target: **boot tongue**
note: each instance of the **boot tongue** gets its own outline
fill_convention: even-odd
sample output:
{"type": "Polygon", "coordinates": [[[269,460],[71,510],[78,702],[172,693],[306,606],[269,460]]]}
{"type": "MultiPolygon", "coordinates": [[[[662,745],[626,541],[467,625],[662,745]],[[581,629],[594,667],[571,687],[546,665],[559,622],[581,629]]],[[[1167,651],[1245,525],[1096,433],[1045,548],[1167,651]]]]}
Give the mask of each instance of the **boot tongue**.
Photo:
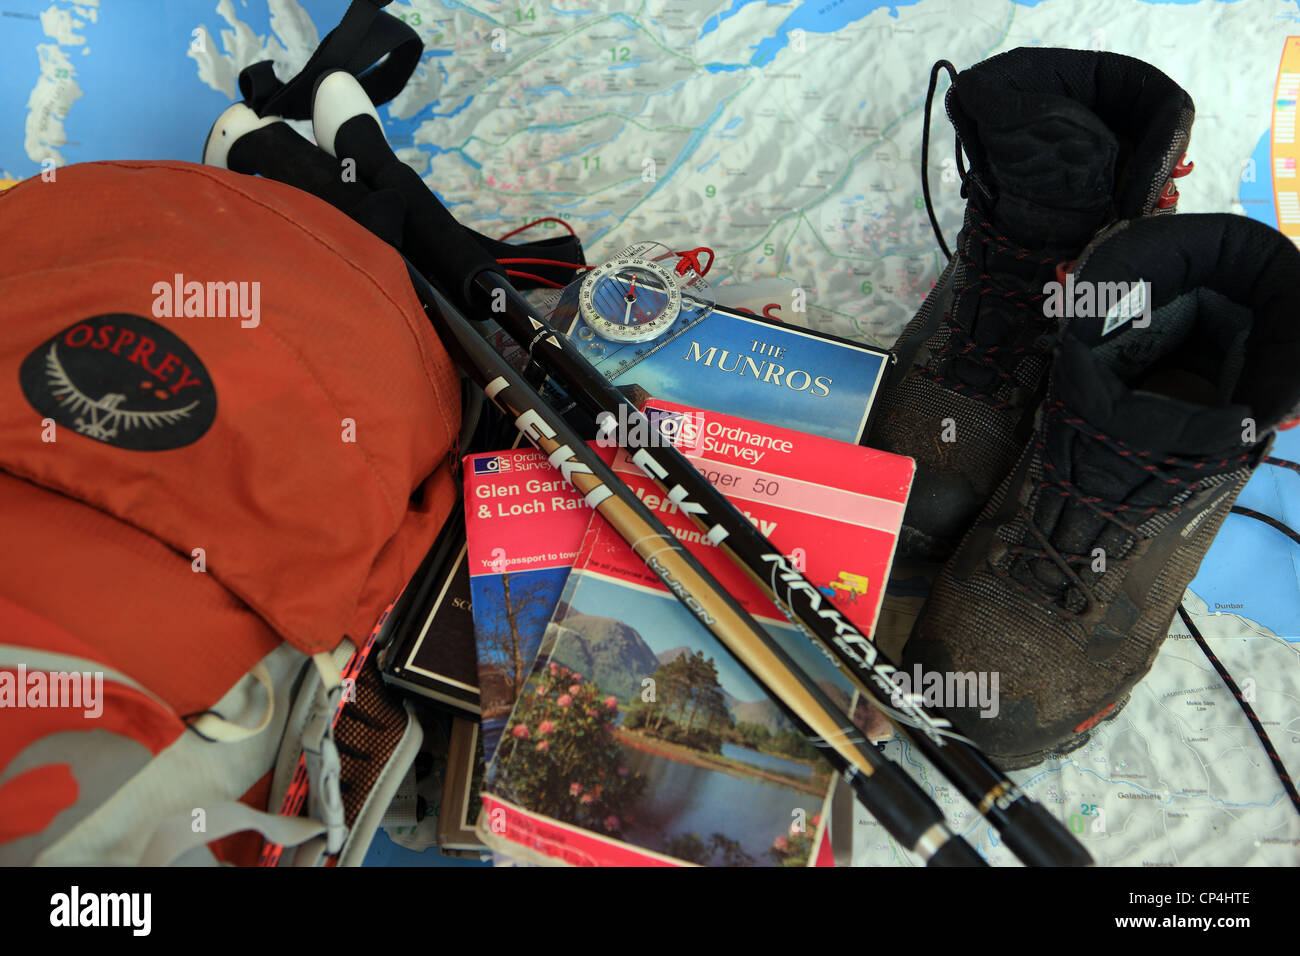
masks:
{"type": "MultiPolygon", "coordinates": [[[[1127,525],[1139,524],[1150,515],[1145,509],[1166,509],[1181,487],[1167,482],[1160,475],[1167,470],[1186,474],[1184,469],[1164,464],[1164,458],[1218,459],[1242,452],[1242,419],[1250,413],[1243,405],[1214,408],[1128,387],[1091,347],[1068,335],[1062,341],[1053,365],[1053,395],[1064,407],[1046,427],[1046,456],[1054,467],[1054,476],[1068,482],[1078,494],[1099,500],[1096,506],[1106,512],[1120,502],[1136,510],[1116,514],[1127,525]],[[1122,456],[1100,439],[1123,442],[1134,454],[1122,456]],[[1088,423],[1077,429],[1066,419],[1088,423]]],[[[1036,506],[1035,523],[1061,554],[1090,555],[1099,547],[1109,560],[1121,556],[1129,548],[1129,533],[1072,497],[1044,493],[1036,506]]],[[[1068,608],[1082,608],[1083,597],[1069,588],[1069,578],[1051,558],[1033,557],[1020,571],[1043,589],[1060,593],[1068,608]]],[[[1078,570],[1085,580],[1092,577],[1085,568],[1078,570]]]]}
{"type": "Polygon", "coordinates": [[[969,70],[959,75],[946,102],[978,183],[985,190],[982,205],[993,223],[1020,244],[1032,248],[1063,248],[1076,251],[1113,216],[1117,143],[1115,136],[1093,112],[1075,100],[1061,95],[1017,91],[996,77],[969,70]]]}
{"type": "MultiPolygon", "coordinates": [[[[1090,429],[1152,455],[1194,458],[1242,452],[1243,421],[1252,414],[1247,406],[1234,404],[1212,407],[1127,385],[1094,348],[1068,334],[1063,337],[1053,367],[1056,394],[1066,406],[1069,416],[1087,422],[1090,429]]],[[[1131,328],[1119,334],[1124,338],[1108,348],[1119,361],[1126,354],[1140,353],[1145,341],[1145,329],[1131,328]]]]}

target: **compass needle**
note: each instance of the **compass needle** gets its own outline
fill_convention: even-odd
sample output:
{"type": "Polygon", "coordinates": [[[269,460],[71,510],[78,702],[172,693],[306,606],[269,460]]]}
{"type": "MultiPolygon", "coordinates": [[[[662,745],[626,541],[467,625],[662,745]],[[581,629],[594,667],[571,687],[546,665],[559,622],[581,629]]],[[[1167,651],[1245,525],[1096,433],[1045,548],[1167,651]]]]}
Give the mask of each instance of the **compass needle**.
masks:
{"type": "Polygon", "coordinates": [[[560,325],[575,342],[580,343],[584,356],[610,378],[620,377],[708,317],[713,307],[707,284],[694,270],[680,272],[672,266],[681,256],[659,242],[636,243],[600,265],[593,268],[563,291],[552,310],[565,316],[560,325]]]}
{"type": "MultiPolygon", "coordinates": [[[[656,243],[648,246],[633,247],[611,260],[589,271],[580,282],[578,308],[587,328],[601,339],[622,345],[646,343],[658,339],[678,324],[683,312],[691,312],[698,302],[683,310],[683,285],[670,269],[661,263],[666,256],[650,257],[642,253],[656,243]]],[[[665,255],[673,254],[663,247],[665,255]]]]}

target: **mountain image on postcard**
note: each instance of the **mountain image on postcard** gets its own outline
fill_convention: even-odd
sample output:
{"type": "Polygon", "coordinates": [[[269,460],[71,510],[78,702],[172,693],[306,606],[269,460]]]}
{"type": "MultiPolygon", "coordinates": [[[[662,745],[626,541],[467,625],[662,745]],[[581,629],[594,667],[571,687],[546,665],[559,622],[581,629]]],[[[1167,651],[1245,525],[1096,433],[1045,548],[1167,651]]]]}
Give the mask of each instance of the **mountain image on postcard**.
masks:
{"type": "MultiPolygon", "coordinates": [[[[737,866],[810,865],[816,858],[821,813],[833,774],[830,768],[770,698],[676,599],[666,594],[576,570],[543,639],[534,669],[510,718],[485,789],[489,809],[498,800],[550,822],[581,828],[596,839],[581,862],[614,863],[604,850],[612,845],[641,852],[642,860],[737,866]],[[618,606],[622,619],[585,611],[618,606]]],[[[574,852],[574,836],[565,835],[566,850],[574,852]]]]}

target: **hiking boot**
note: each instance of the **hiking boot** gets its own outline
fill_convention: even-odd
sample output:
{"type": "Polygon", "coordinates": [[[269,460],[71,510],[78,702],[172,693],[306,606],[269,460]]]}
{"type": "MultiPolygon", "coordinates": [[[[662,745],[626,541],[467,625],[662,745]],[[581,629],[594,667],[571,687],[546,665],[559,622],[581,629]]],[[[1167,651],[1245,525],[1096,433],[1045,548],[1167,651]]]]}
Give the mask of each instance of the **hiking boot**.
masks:
{"type": "Polygon", "coordinates": [[[1300,253],[1288,239],[1264,224],[1229,215],[1186,215],[1120,223],[1085,250],[1072,277],[1076,315],[1064,319],[1045,397],[1025,451],[940,573],[903,654],[905,671],[998,674],[998,711],[981,720],[973,707],[945,709],[953,723],[1006,768],[1024,767],[1082,744],[1091,726],[1117,713],[1132,688],[1151,668],[1180,601],[1241,489],[1267,452],[1277,425],[1294,417],[1300,401],[1300,253]],[[1097,290],[1085,309],[1082,290],[1097,290]]]}
{"type": "Polygon", "coordinates": [[[1181,164],[1194,114],[1191,98],[1167,76],[1141,61],[1117,54],[1021,47],[956,73],[949,64],[936,64],[930,94],[940,65],[956,75],[944,101],[957,134],[962,196],[968,200],[955,254],[918,312],[894,345],[897,360],[885,387],[869,445],[916,459],[917,471],[899,542],[900,556],[934,561],[947,557],[1023,449],[1042,392],[1054,322],[1043,317],[1041,288],[1105,226],[1113,221],[1172,211],[1178,197],[1172,181],[1192,168],[1181,164]],[[963,147],[971,163],[969,172],[960,168],[963,147]]]}

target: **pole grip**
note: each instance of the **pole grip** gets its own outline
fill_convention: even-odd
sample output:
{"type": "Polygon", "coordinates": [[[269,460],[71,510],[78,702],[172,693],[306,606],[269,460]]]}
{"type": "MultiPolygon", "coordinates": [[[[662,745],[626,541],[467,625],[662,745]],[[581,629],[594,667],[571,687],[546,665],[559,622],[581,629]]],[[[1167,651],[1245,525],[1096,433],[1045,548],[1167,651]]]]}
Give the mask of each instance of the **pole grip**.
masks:
{"type": "Polygon", "coordinates": [[[359,114],[348,119],[339,126],[333,142],[335,157],[355,159],[358,171],[374,190],[392,189],[403,196],[407,207],[406,224],[401,248],[418,271],[447,289],[453,290],[462,301],[467,301],[475,279],[482,272],[500,272],[500,266],[476,239],[475,235],[456,220],[412,168],[395,157],[373,115],[359,114]]]}

